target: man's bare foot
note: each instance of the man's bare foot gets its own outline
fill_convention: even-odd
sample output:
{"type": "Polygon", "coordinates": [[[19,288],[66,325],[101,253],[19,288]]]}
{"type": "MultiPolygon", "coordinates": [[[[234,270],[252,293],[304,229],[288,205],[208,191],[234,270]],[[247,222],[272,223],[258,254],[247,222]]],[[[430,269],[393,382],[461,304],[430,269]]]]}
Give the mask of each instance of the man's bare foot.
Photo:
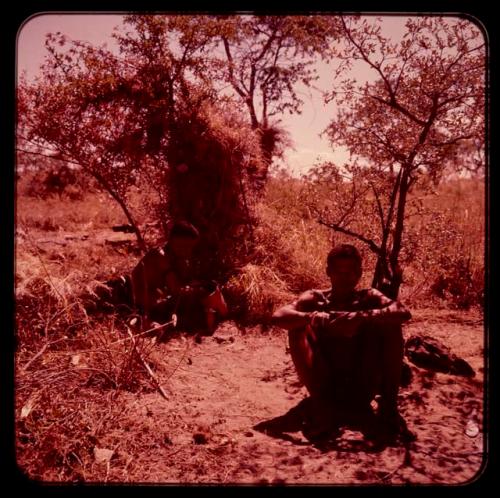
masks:
{"type": "Polygon", "coordinates": [[[339,428],[334,404],[328,399],[310,397],[308,401],[307,406],[307,411],[306,420],[302,432],[305,438],[313,443],[333,439],[339,435],[339,428]]]}
{"type": "Polygon", "coordinates": [[[410,442],[416,440],[416,435],[409,429],[405,420],[397,410],[392,410],[388,413],[383,411],[377,415],[375,423],[371,428],[366,435],[367,439],[371,439],[374,443],[386,446],[401,443],[410,442]]]}

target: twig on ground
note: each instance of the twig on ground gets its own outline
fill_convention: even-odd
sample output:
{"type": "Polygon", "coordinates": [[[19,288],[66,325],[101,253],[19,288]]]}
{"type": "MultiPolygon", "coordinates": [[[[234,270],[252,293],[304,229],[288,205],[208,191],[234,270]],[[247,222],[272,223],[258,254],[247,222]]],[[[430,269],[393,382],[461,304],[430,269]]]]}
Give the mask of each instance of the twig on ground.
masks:
{"type": "Polygon", "coordinates": [[[34,355],[22,368],[22,372],[26,372],[30,365],[38,358],[44,353],[48,346],[52,345],[58,342],[65,340],[66,339],[62,338],[54,341],[47,341],[42,347],[39,352],[34,355]]]}
{"type": "Polygon", "coordinates": [[[168,401],[168,396],[154,373],[149,365],[146,361],[142,356],[137,348],[136,341],[129,327],[127,325],[127,332],[131,339],[134,350],[138,358],[153,381],[154,385],[159,391],[162,396],[168,401]]]}
{"type": "Polygon", "coordinates": [[[90,371],[95,372],[101,374],[108,379],[115,389],[119,387],[116,381],[107,373],[104,370],[92,367],[82,366],[83,367],[79,367],[75,368],[75,372],[90,371]]]}
{"type": "Polygon", "coordinates": [[[176,366],[167,378],[168,381],[174,374],[180,366],[182,363],[189,349],[189,342],[188,342],[184,351],[181,357],[181,358],[176,366]]]}

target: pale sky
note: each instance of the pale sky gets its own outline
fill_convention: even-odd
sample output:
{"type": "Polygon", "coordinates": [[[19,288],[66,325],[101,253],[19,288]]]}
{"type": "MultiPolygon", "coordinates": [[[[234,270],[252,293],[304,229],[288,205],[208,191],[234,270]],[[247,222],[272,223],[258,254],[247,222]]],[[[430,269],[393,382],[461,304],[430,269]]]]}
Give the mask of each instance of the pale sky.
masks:
{"type": "MultiPolygon", "coordinates": [[[[118,48],[111,34],[114,28],[121,25],[122,16],[111,14],[49,14],[38,15],[27,20],[19,30],[17,48],[17,66],[18,74],[25,70],[30,80],[36,76],[47,52],[45,46],[45,38],[48,33],[60,32],[76,40],[86,41],[96,45],[106,44],[111,51],[118,48]]],[[[299,174],[308,170],[318,159],[329,160],[342,164],[348,160],[347,151],[339,149],[333,150],[325,138],[320,138],[319,134],[326,128],[333,114],[333,104],[325,105],[319,93],[313,89],[299,88],[300,94],[304,101],[301,115],[291,115],[287,114],[282,117],[282,126],[290,132],[295,149],[287,153],[285,161],[287,167],[292,173],[299,174]]],[[[385,33],[395,39],[401,37],[404,31],[404,24],[407,17],[384,17],[383,28],[385,33]]],[[[331,67],[319,61],[317,66],[320,79],[314,84],[323,89],[329,89],[332,85],[331,67]]],[[[360,65],[354,69],[358,81],[366,81],[374,75],[364,66],[360,65]]]]}

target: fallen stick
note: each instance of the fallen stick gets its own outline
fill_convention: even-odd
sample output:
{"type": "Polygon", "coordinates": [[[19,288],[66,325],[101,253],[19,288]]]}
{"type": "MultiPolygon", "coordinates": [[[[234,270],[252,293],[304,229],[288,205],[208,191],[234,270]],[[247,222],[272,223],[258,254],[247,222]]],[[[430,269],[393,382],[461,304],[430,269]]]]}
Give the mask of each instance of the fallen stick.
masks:
{"type": "Polygon", "coordinates": [[[34,361],[44,353],[48,346],[55,344],[64,340],[66,339],[62,338],[54,341],[49,342],[47,341],[39,351],[22,367],[22,371],[25,372],[34,361]]]}
{"type": "MultiPolygon", "coordinates": [[[[175,328],[177,324],[177,317],[174,313],[171,320],[162,324],[157,324],[153,327],[148,329],[148,330],[141,332],[139,335],[147,334],[153,332],[162,331],[159,337],[160,341],[162,339],[166,328],[172,325],[175,328]]],[[[137,318],[133,318],[130,322],[130,325],[135,325],[137,321],[137,318]]]]}
{"type": "Polygon", "coordinates": [[[134,350],[138,358],[142,364],[153,381],[154,385],[159,391],[162,396],[168,401],[168,396],[154,373],[149,365],[146,361],[141,355],[137,348],[135,339],[129,327],[127,325],[127,332],[131,339],[134,350]]]}

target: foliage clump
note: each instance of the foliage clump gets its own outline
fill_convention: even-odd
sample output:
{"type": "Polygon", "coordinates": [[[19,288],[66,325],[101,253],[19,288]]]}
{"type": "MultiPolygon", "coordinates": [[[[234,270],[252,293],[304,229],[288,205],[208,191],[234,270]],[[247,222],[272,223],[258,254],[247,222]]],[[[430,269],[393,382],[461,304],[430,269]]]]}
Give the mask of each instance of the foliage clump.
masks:
{"type": "Polygon", "coordinates": [[[170,219],[186,219],[199,228],[202,237],[198,256],[202,266],[201,273],[208,278],[225,277],[250,254],[255,220],[254,210],[259,178],[264,166],[261,159],[258,137],[238,114],[227,107],[220,108],[206,104],[196,111],[188,107],[181,111],[171,132],[168,153],[168,166],[165,176],[167,204],[166,209],[170,219]]]}

